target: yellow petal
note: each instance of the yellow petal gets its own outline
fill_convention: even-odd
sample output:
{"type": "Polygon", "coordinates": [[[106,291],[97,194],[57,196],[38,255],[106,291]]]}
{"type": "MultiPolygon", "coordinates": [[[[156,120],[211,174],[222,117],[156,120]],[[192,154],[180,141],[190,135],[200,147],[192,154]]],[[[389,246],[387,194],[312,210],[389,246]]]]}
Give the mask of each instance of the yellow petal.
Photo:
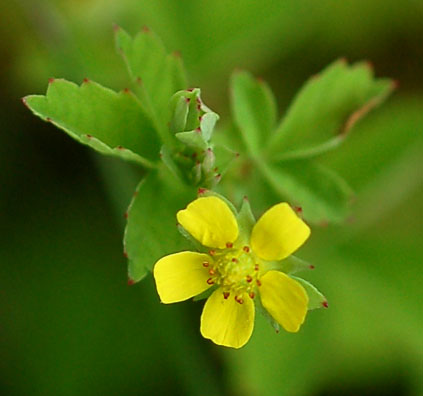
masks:
{"type": "Polygon", "coordinates": [[[307,311],[308,301],[308,297],[304,289],[299,282],[294,280],[285,274],[277,271],[268,271],[261,279],[261,285],[259,288],[262,304],[272,317],[286,330],[290,332],[297,332],[304,321],[307,311]]]}
{"type": "Polygon", "coordinates": [[[163,303],[174,303],[188,299],[201,293],[211,286],[206,282],[210,277],[207,269],[203,265],[204,262],[212,262],[210,255],[193,252],[181,252],[163,257],[155,264],[154,271],[154,276],[158,293],[163,303]]]}
{"type": "Polygon", "coordinates": [[[254,252],[261,258],[268,261],[280,260],[290,255],[295,251],[306,241],[310,234],[310,228],[297,215],[287,203],[279,203],[268,210],[264,213],[255,225],[252,231],[251,240],[251,245],[254,252]]]}
{"type": "Polygon", "coordinates": [[[177,220],[188,232],[204,246],[221,249],[225,248],[227,243],[232,243],[238,238],[238,227],[236,219],[232,211],[224,201],[213,196],[199,198],[189,204],[186,209],[182,210],[177,213],[177,220]]]}
{"type": "Polygon", "coordinates": [[[219,288],[209,297],[204,307],[201,319],[201,332],[204,338],[210,339],[215,343],[219,345],[235,348],[239,348],[246,344],[251,336],[253,330],[255,313],[254,306],[252,299],[246,294],[242,297],[243,303],[241,304],[235,301],[233,293],[228,299],[224,299],[222,289],[219,288]]]}

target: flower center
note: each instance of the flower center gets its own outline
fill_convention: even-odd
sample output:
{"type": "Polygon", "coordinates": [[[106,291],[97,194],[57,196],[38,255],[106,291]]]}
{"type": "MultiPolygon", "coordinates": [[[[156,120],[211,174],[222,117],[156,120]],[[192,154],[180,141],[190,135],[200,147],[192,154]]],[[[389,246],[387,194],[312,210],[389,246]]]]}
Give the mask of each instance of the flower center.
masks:
{"type": "Polygon", "coordinates": [[[206,267],[209,267],[209,271],[210,277],[206,283],[219,285],[222,289],[225,300],[232,294],[237,302],[243,304],[243,296],[247,293],[250,298],[255,298],[255,288],[260,285],[259,275],[260,271],[259,261],[249,247],[245,246],[240,249],[232,248],[232,244],[228,243],[228,248],[220,251],[209,251],[210,255],[215,259],[213,264],[206,262],[202,264],[206,267]]]}

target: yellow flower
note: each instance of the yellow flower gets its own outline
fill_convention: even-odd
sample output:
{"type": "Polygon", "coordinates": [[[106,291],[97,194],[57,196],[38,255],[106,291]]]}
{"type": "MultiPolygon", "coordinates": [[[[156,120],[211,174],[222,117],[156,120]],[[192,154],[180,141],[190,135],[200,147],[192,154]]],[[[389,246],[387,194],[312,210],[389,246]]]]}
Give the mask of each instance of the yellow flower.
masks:
{"type": "Polygon", "coordinates": [[[302,285],[284,273],[273,269],[275,262],[285,259],[300,247],[310,235],[310,229],[297,215],[287,203],[280,203],[267,210],[255,224],[253,217],[250,225],[238,216],[238,221],[234,212],[223,199],[213,195],[198,198],[176,214],[179,224],[201,244],[209,249],[208,253],[191,252],[187,251],[173,254],[163,257],[154,266],[154,276],[159,296],[163,303],[176,303],[193,297],[212,287],[216,288],[206,301],[201,318],[201,334],[218,345],[239,348],[246,344],[253,331],[255,312],[254,300],[260,298],[261,303],[275,321],[289,332],[297,332],[305,319],[308,305],[308,296],[302,285]]]}

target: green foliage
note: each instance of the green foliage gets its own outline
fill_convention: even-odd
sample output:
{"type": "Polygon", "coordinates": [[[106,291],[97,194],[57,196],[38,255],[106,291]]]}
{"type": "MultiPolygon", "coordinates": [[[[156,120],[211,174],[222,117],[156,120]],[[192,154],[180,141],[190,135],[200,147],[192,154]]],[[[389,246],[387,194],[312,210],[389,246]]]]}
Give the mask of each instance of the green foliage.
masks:
{"type": "Polygon", "coordinates": [[[298,281],[304,288],[309,298],[308,309],[312,310],[324,307],[328,307],[328,305],[326,297],[313,285],[304,279],[292,276],[292,278],[298,281]]]}
{"type": "Polygon", "coordinates": [[[115,35],[116,47],[123,57],[127,66],[132,82],[141,100],[151,112],[164,142],[169,143],[170,140],[167,131],[167,123],[170,117],[169,102],[170,97],[177,91],[187,88],[186,76],[180,56],[176,53],[168,55],[163,44],[156,34],[145,28],[133,38],[120,27],[115,27],[115,35]]]}
{"type": "Polygon", "coordinates": [[[272,93],[268,86],[263,81],[254,79],[248,72],[237,72],[233,74],[231,84],[232,91],[231,99],[234,121],[238,126],[242,135],[244,142],[251,154],[255,154],[259,152],[269,139],[274,129],[277,115],[276,103],[272,93]]]}
{"type": "Polygon", "coordinates": [[[182,208],[196,196],[195,188],[190,188],[179,183],[172,177],[166,168],[162,167],[157,171],[153,171],[142,180],[137,188],[127,213],[128,216],[124,239],[125,252],[129,260],[128,274],[130,281],[137,282],[143,278],[151,271],[155,262],[165,255],[184,249],[188,246],[182,236],[177,237],[176,212],[182,208]]]}
{"type": "Polygon", "coordinates": [[[304,218],[313,223],[341,222],[348,215],[348,206],[352,193],[346,182],[335,173],[315,162],[314,157],[338,146],[345,138],[348,132],[359,119],[385,99],[393,89],[391,80],[374,79],[369,64],[360,63],[349,66],[342,60],[331,65],[319,75],[312,78],[301,90],[283,118],[279,126],[275,128],[276,104],[268,87],[245,72],[233,74],[232,83],[232,111],[235,123],[245,145],[246,157],[253,161],[261,175],[279,199],[286,199],[292,204],[303,208],[304,218]]]}
{"type": "Polygon", "coordinates": [[[87,145],[104,154],[108,154],[135,161],[149,168],[158,157],[160,145],[151,120],[140,105],[138,100],[130,91],[124,91],[117,93],[91,81],[86,81],[80,86],[62,79],[52,79],[49,84],[46,96],[38,95],[32,95],[24,98],[24,103],[30,108],[32,112],[46,121],[50,121],[80,142],[87,145]]]}
{"type": "Polygon", "coordinates": [[[343,59],[330,65],[319,74],[311,78],[304,86],[297,95],[268,144],[267,148],[269,155],[276,159],[282,159],[301,158],[313,156],[335,147],[345,139],[347,133],[360,118],[373,108],[383,101],[392,90],[394,86],[391,80],[383,79],[374,79],[371,67],[366,63],[359,63],[349,66],[343,59]]]}
{"type": "MultiPolygon", "coordinates": [[[[147,28],[132,37],[121,28],[115,27],[116,47],[125,60],[134,94],[127,89],[117,93],[86,79],[80,87],[64,80],[51,80],[46,96],[35,95],[26,97],[24,101],[35,114],[65,130],[70,136],[102,153],[133,161],[153,170],[140,183],[128,210],[124,242],[129,264],[129,277],[131,281],[139,281],[152,269],[154,262],[165,254],[179,250],[185,241],[176,237],[175,213],[193,199],[197,187],[215,188],[240,151],[243,159],[228,177],[228,183],[237,172],[241,175],[252,166],[264,183],[264,188],[269,187],[277,200],[288,200],[291,204],[302,207],[305,220],[316,223],[339,222],[346,218],[351,191],[340,177],[312,158],[337,145],[345,138],[346,133],[359,118],[383,100],[391,90],[392,84],[386,80],[374,80],[367,64],[347,65],[341,61],[334,63],[305,85],[278,126],[276,102],[270,89],[263,81],[253,78],[248,72],[236,72],[231,79],[231,99],[234,127],[227,130],[231,133],[240,133],[241,146],[230,136],[225,144],[214,139],[214,129],[220,117],[201,101],[199,88],[185,90],[187,85],[183,66],[178,54],[168,54],[159,38],[147,28]]],[[[255,219],[245,199],[239,215],[241,231],[250,229],[255,219]]],[[[257,189],[255,177],[243,182],[248,190],[257,189]]],[[[261,196],[268,206],[275,203],[268,193],[261,196]]],[[[299,265],[293,265],[292,270],[297,270],[299,265]]],[[[210,190],[204,194],[217,194],[210,190]]]]}

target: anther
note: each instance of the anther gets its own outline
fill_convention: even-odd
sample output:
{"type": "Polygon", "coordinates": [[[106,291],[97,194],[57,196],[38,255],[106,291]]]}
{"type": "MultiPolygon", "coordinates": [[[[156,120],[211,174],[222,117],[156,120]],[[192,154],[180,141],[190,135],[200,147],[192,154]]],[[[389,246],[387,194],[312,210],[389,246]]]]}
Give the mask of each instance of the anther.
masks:
{"type": "Polygon", "coordinates": [[[208,267],[209,266],[209,262],[206,261],[201,264],[205,267],[208,267]]]}
{"type": "Polygon", "coordinates": [[[234,259],[233,257],[231,261],[233,262],[236,263],[238,262],[238,259],[234,257],[234,259]]]}
{"type": "Polygon", "coordinates": [[[214,284],[214,280],[211,278],[210,277],[207,281],[207,284],[212,285],[214,284]]]}
{"type": "Polygon", "coordinates": [[[214,256],[216,252],[214,251],[216,250],[210,250],[209,253],[209,255],[214,256]]]}
{"type": "Polygon", "coordinates": [[[230,293],[228,292],[223,292],[223,295],[224,299],[228,299],[230,295],[230,293]]]}
{"type": "Polygon", "coordinates": [[[257,264],[255,264],[254,270],[257,271],[259,270],[259,265],[257,264]]]}
{"type": "Polygon", "coordinates": [[[249,295],[249,296],[252,300],[253,298],[254,300],[255,294],[254,292],[250,292],[249,295]]]}
{"type": "Polygon", "coordinates": [[[239,303],[239,304],[243,304],[243,299],[238,297],[239,296],[235,296],[235,301],[239,303]]]}
{"type": "Polygon", "coordinates": [[[244,252],[249,253],[250,252],[250,248],[248,246],[244,246],[243,249],[244,252]]]}
{"type": "Polygon", "coordinates": [[[262,283],[261,282],[259,279],[256,280],[257,286],[261,286],[262,283]]]}
{"type": "Polygon", "coordinates": [[[233,243],[227,242],[226,245],[227,248],[232,248],[233,247],[233,243]]]}
{"type": "Polygon", "coordinates": [[[208,270],[210,271],[208,271],[210,275],[215,275],[216,271],[212,268],[210,269],[208,270]]]}
{"type": "Polygon", "coordinates": [[[250,275],[247,275],[246,279],[248,283],[251,283],[253,279],[250,275]]]}

